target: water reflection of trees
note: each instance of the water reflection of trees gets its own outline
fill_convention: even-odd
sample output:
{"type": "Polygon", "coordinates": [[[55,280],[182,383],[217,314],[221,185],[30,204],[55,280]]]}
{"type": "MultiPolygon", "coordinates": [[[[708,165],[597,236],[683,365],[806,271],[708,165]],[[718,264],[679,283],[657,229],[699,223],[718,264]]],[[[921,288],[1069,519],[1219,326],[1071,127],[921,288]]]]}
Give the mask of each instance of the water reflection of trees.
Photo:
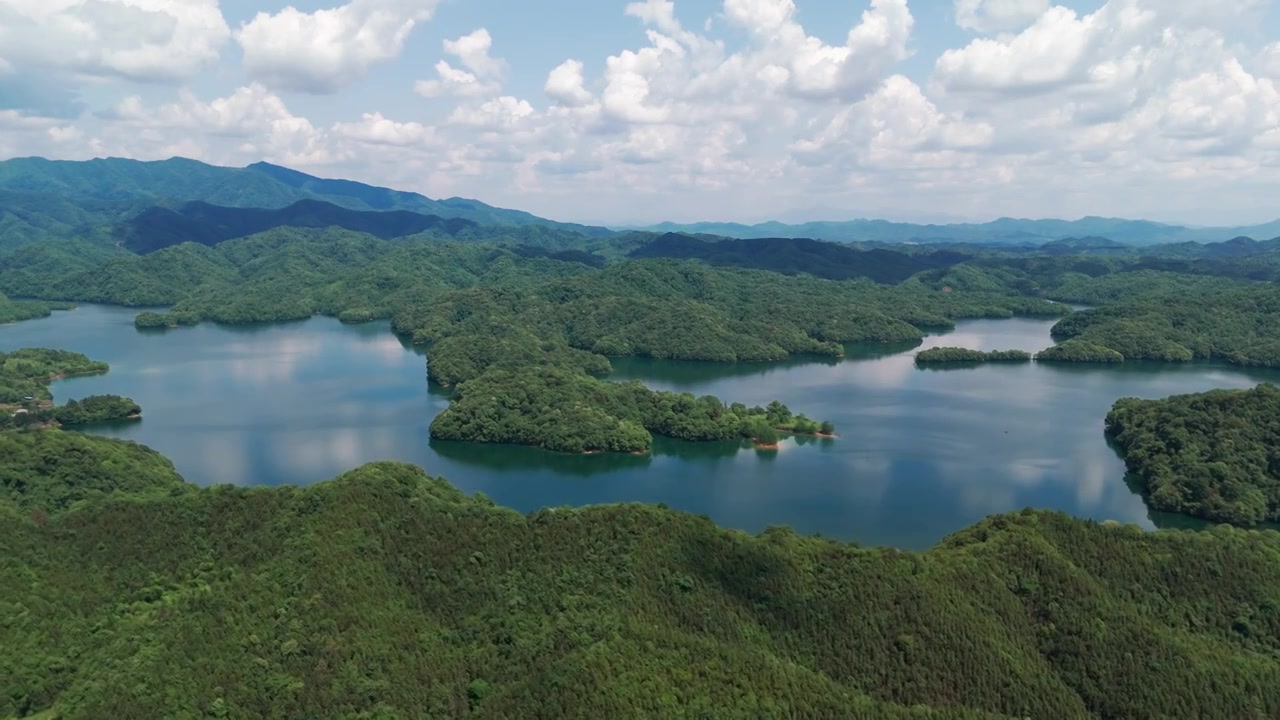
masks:
{"type": "MultiPolygon", "coordinates": [[[[752,450],[751,443],[743,441],[707,442],[692,442],[675,440],[658,436],[654,438],[653,450],[650,454],[636,455],[623,453],[575,454],[560,453],[524,446],[437,440],[430,440],[430,449],[443,458],[466,465],[501,472],[527,472],[533,470],[544,470],[582,477],[602,475],[624,470],[646,469],[657,457],[671,457],[686,462],[713,461],[733,458],[741,452],[752,450]]],[[[796,438],[798,443],[807,444],[819,442],[819,438],[796,438]]]]}

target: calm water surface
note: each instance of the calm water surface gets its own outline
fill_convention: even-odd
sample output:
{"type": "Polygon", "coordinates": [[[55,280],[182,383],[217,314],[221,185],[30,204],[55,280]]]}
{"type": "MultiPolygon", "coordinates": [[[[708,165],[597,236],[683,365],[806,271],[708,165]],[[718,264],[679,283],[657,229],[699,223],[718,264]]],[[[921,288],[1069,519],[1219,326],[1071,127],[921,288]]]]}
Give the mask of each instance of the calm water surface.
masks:
{"type": "Polygon", "coordinates": [[[1150,513],[1124,482],[1124,466],[1103,437],[1103,418],[1115,399],[1124,396],[1155,397],[1280,380],[1280,373],[1211,366],[1126,365],[1122,368],[1021,365],[919,370],[911,357],[918,348],[940,345],[1036,351],[1048,346],[1050,322],[1027,320],[974,321],[916,347],[853,347],[844,361],[814,360],[763,365],[662,362],[632,359],[615,361],[617,379],[640,379],[654,387],[756,404],[779,398],[796,411],[837,423],[839,440],[787,440],[778,453],[761,453],[737,443],[694,444],[658,439],[653,456],[565,456],[527,448],[438,442],[428,439],[429,421],[447,405],[447,392],[427,388],[424,358],[391,335],[386,323],[347,327],[330,318],[243,328],[204,325],[161,333],[136,331],[131,322],[137,311],[93,305],[49,318],[0,327],[0,348],[53,347],[75,350],[112,364],[108,375],[59,381],[52,386],[58,402],[104,392],[127,395],[143,405],[144,421],[94,431],[144,443],[168,455],[186,479],[201,484],[305,484],[327,479],[366,462],[390,459],[416,463],[469,492],[482,491],[498,502],[527,512],[548,506],[630,501],[662,502],[753,533],[775,523],[858,542],[920,549],[989,514],[1033,506],[1154,527],[1186,523],[1150,513]]]}

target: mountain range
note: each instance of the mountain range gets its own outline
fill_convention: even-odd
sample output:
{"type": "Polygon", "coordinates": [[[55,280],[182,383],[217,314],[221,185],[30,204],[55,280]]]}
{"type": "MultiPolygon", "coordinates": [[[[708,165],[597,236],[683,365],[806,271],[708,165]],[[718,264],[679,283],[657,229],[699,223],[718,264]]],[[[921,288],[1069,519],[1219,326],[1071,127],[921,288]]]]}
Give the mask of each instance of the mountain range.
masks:
{"type": "Polygon", "coordinates": [[[493,207],[477,200],[458,198],[435,200],[422,195],[338,179],[325,179],[267,163],[256,163],[243,168],[220,167],[181,157],[149,162],[115,158],[80,161],[58,161],[32,157],[0,160],[0,245],[75,235],[91,239],[116,234],[108,226],[131,221],[159,206],[190,216],[192,201],[225,208],[285,209],[303,201],[326,203],[351,211],[370,212],[398,211],[501,227],[544,227],[598,238],[614,234],[607,229],[572,223],[561,223],[521,211],[493,207]]]}
{"type": "Polygon", "coordinates": [[[688,224],[665,223],[629,229],[663,233],[686,233],[738,238],[808,238],[839,242],[928,243],[967,243],[989,245],[1036,245],[1069,238],[1096,237],[1127,245],[1149,245],[1184,242],[1219,242],[1241,236],[1264,238],[1280,236],[1280,220],[1253,226],[1204,228],[1166,224],[1149,221],[1094,217],[1088,217],[1078,220],[1001,218],[992,222],[939,225],[890,222],[885,220],[861,219],[839,222],[811,222],[800,224],[769,222],[752,225],[707,222],[688,224]]]}
{"type": "MultiPolygon", "coordinates": [[[[114,158],[62,162],[32,157],[0,161],[0,250],[53,239],[72,238],[143,253],[188,241],[209,245],[279,227],[340,227],[386,239],[424,234],[434,237],[497,240],[567,249],[577,243],[615,237],[626,230],[561,222],[464,198],[432,199],[422,195],[340,179],[325,179],[261,161],[242,168],[216,166],[183,157],[151,162],[114,158]]],[[[831,248],[793,243],[769,247],[780,240],[817,240],[864,245],[928,244],[961,246],[1042,247],[1048,252],[1120,252],[1126,247],[1219,242],[1280,236],[1280,221],[1247,227],[1197,228],[1140,220],[1088,217],[1076,220],[1002,218],[988,223],[916,224],[864,219],[838,222],[736,224],[732,223],[659,224],[639,229],[628,238],[667,238],[649,253],[668,252],[737,265],[734,256],[786,256],[789,263],[804,255],[803,266],[818,266],[833,258],[831,248]],[[695,235],[712,242],[729,239],[762,241],[752,244],[701,246],[670,240],[674,235],[695,235]]],[[[916,259],[886,272],[895,277],[922,264],[916,259]]],[[[1264,248],[1240,245],[1234,249],[1248,254],[1264,248]]],[[[845,269],[831,268],[833,275],[844,275],[845,269]]]]}

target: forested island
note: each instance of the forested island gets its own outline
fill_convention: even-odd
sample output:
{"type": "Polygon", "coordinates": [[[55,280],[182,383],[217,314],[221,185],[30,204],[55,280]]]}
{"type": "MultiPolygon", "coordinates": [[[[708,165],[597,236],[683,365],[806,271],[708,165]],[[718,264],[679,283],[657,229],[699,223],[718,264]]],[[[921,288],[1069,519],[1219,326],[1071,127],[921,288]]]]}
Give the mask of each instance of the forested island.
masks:
{"type": "Polygon", "coordinates": [[[171,329],[183,326],[197,325],[201,320],[198,314],[190,312],[168,312],[164,313],[144,312],[137,315],[135,319],[135,326],[140,329],[171,329]]]}
{"type": "Polygon", "coordinates": [[[1160,510],[1181,513],[1219,522],[1247,525],[1280,521],[1280,388],[1265,383],[1250,391],[1219,390],[1201,394],[1177,396],[1161,400],[1121,399],[1105,419],[1107,432],[1121,449],[1128,468],[1151,507],[1160,510]]]}
{"type": "Polygon", "coordinates": [[[988,362],[1003,363],[1025,363],[1032,361],[1032,355],[1028,352],[1017,350],[995,351],[981,351],[970,349],[954,347],[938,347],[921,351],[915,355],[915,363],[923,365],[957,363],[984,363],[988,362]]]}
{"type": "Polygon", "coordinates": [[[164,457],[132,443],[53,430],[0,436],[0,570],[0,717],[354,717],[585,718],[619,717],[990,718],[1193,717],[1269,718],[1280,715],[1280,534],[1230,529],[1153,532],[1031,511],[991,517],[921,553],[861,547],[773,528],[756,536],[720,529],[707,519],[643,504],[513,513],[407,465],[378,462],[309,488],[196,487],[185,484],[164,457]]]}
{"type": "Polygon", "coordinates": [[[639,382],[615,383],[596,380],[584,374],[552,367],[521,371],[491,370],[458,386],[451,403],[430,425],[431,436],[436,439],[525,444],[563,452],[648,452],[652,446],[652,433],[685,440],[702,441],[749,439],[764,447],[777,446],[779,433],[832,435],[835,428],[828,422],[820,423],[794,413],[776,400],[767,407],[748,408],[738,403],[727,406],[715,397],[648,390],[639,382]]]}

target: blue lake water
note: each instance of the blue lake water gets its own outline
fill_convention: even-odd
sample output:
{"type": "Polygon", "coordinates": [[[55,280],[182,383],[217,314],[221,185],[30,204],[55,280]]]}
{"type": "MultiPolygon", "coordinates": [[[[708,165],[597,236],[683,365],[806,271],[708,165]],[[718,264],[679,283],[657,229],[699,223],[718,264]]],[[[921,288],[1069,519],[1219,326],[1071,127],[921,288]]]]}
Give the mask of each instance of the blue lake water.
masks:
{"type": "Polygon", "coordinates": [[[187,480],[201,484],[309,484],[374,460],[399,460],[418,464],[469,492],[482,491],[497,502],[526,512],[547,506],[643,501],[708,515],[724,526],[756,532],[774,523],[861,543],[920,549],[987,515],[1032,506],[1148,527],[1193,524],[1183,519],[1151,514],[1124,481],[1124,466],[1103,437],[1103,417],[1120,396],[1156,397],[1280,380],[1280,373],[1202,364],[1181,366],[1136,364],[1114,367],[1003,365],[921,370],[911,357],[920,348],[940,345],[1036,351],[1050,345],[1050,322],[1031,320],[972,321],[916,347],[852,347],[843,361],[809,359],[773,364],[717,364],[624,359],[615,361],[615,379],[640,379],[650,386],[754,404],[780,399],[797,412],[836,423],[838,440],[790,439],[774,454],[737,443],[686,443],[659,439],[651,456],[566,456],[529,448],[434,442],[427,436],[431,419],[448,404],[448,391],[428,387],[423,354],[403,345],[383,323],[347,327],[330,318],[249,327],[201,326],[164,332],[139,332],[131,322],[137,310],[88,305],[44,319],[0,327],[0,350],[48,346],[78,351],[112,364],[109,374],[58,381],[52,388],[57,401],[110,392],[134,398],[145,410],[141,422],[93,429],[97,433],[138,441],[165,453],[187,480]]]}

